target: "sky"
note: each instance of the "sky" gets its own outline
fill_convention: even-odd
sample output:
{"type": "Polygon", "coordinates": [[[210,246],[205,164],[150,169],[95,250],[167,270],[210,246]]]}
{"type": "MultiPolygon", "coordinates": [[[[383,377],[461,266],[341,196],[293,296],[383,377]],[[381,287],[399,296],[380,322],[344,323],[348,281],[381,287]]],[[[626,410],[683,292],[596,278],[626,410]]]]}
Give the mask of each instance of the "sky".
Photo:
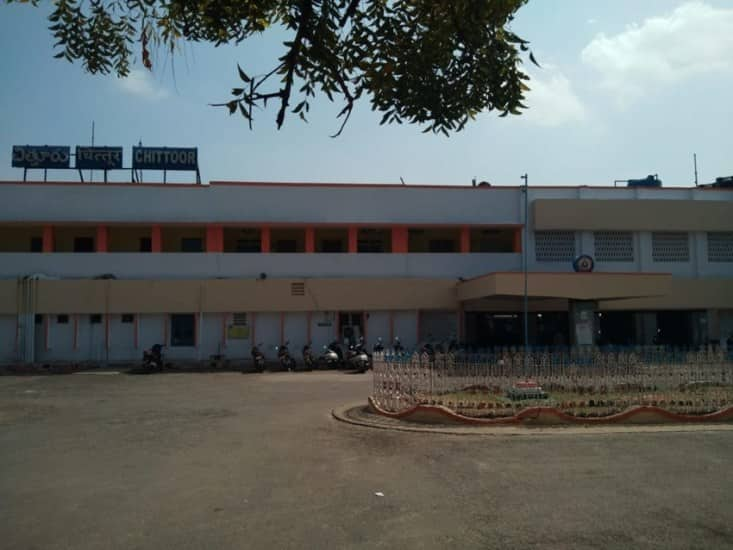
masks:
{"type": "MultiPolygon", "coordinates": [[[[272,31],[237,46],[215,47],[204,44],[187,44],[173,57],[158,51],[152,73],[143,68],[138,55],[129,78],[85,74],[80,66],[56,59],[46,17],[49,9],[13,4],[0,6],[0,180],[21,179],[23,170],[10,168],[13,144],[89,145],[94,120],[96,145],[124,146],[125,166],[130,166],[131,145],[198,147],[202,180],[391,183],[465,185],[475,178],[497,185],[519,185],[521,174],[528,173],[530,185],[613,185],[613,181],[658,174],[666,186],[694,185],[693,153],[697,154],[700,184],[733,174],[731,122],[733,118],[733,5],[730,1],[617,0],[610,2],[579,0],[531,0],[518,13],[511,29],[529,41],[542,68],[524,66],[532,77],[525,115],[500,119],[494,112],[484,112],[462,132],[450,136],[423,134],[417,125],[379,125],[380,115],[373,113],[367,101],[359,103],[341,137],[329,138],[338,128],[338,106],[321,97],[312,104],[308,125],[291,114],[281,130],[275,129],[276,104],[258,114],[251,132],[242,118],[208,105],[230,99],[230,89],[238,85],[237,62],[251,74],[267,72],[282,52],[283,31],[272,31]]],[[[75,179],[74,171],[53,171],[50,180],[75,179]]],[[[178,173],[167,181],[192,182],[192,174],[178,173]]],[[[117,172],[110,179],[129,180],[129,172],[117,172]]],[[[145,173],[147,178],[160,180],[162,174],[145,173]]]]}

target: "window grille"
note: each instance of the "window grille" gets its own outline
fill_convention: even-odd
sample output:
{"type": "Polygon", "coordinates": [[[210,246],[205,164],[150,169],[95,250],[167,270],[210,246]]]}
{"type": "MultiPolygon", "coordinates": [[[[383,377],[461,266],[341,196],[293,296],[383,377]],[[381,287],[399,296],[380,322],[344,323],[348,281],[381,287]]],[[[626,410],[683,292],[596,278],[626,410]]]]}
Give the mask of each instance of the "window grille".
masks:
{"type": "Polygon", "coordinates": [[[654,232],[652,235],[652,259],[656,262],[689,262],[690,257],[689,252],[689,241],[688,234],[683,232],[654,232]]]}
{"type": "Polygon", "coordinates": [[[291,295],[294,296],[304,296],[305,294],[305,287],[304,282],[295,282],[291,283],[291,295]]]}
{"type": "Polygon", "coordinates": [[[571,231],[543,231],[539,232],[535,232],[535,249],[536,261],[541,262],[557,262],[572,261],[576,256],[575,233],[571,231]]]}
{"type": "Polygon", "coordinates": [[[708,261],[711,262],[733,262],[733,232],[708,232],[707,237],[708,261]]]}
{"type": "Polygon", "coordinates": [[[595,258],[597,261],[618,262],[634,262],[633,233],[629,232],[611,231],[603,231],[601,232],[594,232],[594,240],[595,258]]]}

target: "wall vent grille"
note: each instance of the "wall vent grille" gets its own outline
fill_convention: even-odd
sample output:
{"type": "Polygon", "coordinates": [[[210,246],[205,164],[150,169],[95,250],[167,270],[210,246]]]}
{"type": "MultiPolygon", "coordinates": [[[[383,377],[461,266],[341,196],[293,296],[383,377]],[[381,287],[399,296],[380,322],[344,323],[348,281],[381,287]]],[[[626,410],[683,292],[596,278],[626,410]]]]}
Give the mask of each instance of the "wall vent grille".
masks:
{"type": "Polygon", "coordinates": [[[594,232],[594,238],[595,260],[603,262],[634,262],[633,233],[629,232],[611,231],[603,231],[601,232],[594,232]]]}
{"type": "Polygon", "coordinates": [[[541,262],[570,262],[574,260],[576,253],[575,233],[571,231],[543,231],[539,232],[535,232],[535,249],[536,261],[541,262]]]}
{"type": "Polygon", "coordinates": [[[690,258],[689,247],[689,237],[688,233],[680,232],[654,232],[652,235],[652,258],[654,262],[689,262],[690,258]]]}

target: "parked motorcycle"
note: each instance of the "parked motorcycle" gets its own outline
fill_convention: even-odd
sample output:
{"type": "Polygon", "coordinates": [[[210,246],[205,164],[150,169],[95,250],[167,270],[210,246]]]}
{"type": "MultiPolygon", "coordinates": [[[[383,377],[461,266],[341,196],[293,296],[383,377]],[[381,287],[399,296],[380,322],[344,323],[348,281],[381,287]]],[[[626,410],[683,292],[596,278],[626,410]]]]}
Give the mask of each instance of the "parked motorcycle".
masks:
{"type": "Polygon", "coordinates": [[[363,338],[360,338],[356,344],[349,346],[347,354],[346,362],[348,366],[355,369],[360,372],[364,372],[369,369],[370,364],[370,360],[365,348],[363,338]]]}
{"type": "Polygon", "coordinates": [[[159,344],[155,344],[148,350],[144,350],[143,355],[143,362],[142,367],[143,371],[150,372],[163,371],[164,361],[162,350],[163,346],[159,344]]]}
{"type": "Polygon", "coordinates": [[[252,346],[251,353],[253,364],[255,371],[260,372],[264,372],[265,368],[265,362],[266,362],[264,354],[259,350],[263,343],[259,343],[252,346]]]}
{"type": "Polygon", "coordinates": [[[296,365],[295,361],[292,357],[289,352],[288,346],[289,342],[286,342],[282,345],[275,347],[278,355],[278,359],[282,368],[287,371],[291,372],[295,369],[296,365]]]}
{"type": "Polygon", "coordinates": [[[400,340],[399,337],[395,337],[393,341],[392,347],[392,351],[395,356],[401,356],[405,354],[405,349],[402,345],[400,340]]]}
{"type": "Polygon", "coordinates": [[[309,342],[303,346],[302,351],[303,362],[304,366],[304,370],[308,371],[312,370],[315,366],[316,362],[312,352],[311,343],[309,342]]]}
{"type": "Polygon", "coordinates": [[[342,364],[342,351],[339,342],[335,341],[327,346],[323,346],[323,351],[318,360],[319,368],[324,369],[331,368],[329,369],[337,368],[342,364]]]}

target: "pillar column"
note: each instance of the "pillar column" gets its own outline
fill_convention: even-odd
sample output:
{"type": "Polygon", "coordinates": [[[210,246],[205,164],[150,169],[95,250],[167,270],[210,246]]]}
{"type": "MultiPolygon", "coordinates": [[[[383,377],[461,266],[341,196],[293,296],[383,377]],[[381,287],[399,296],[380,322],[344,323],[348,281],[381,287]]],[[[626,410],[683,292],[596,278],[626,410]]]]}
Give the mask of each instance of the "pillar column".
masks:
{"type": "Polygon", "coordinates": [[[348,226],[348,253],[356,253],[358,249],[358,238],[357,240],[358,232],[358,228],[355,226],[348,226]]]}
{"type": "Polygon", "coordinates": [[[522,253],[522,234],[523,228],[517,228],[514,230],[513,241],[513,253],[522,253]]]}
{"type": "Polygon", "coordinates": [[[314,227],[306,227],[305,232],[305,253],[315,253],[315,231],[314,227]]]}
{"type": "Polygon", "coordinates": [[[223,252],[223,228],[221,225],[211,224],[206,226],[206,253],[219,253],[223,252]]]}
{"type": "Polygon", "coordinates": [[[260,231],[261,237],[261,253],[269,253],[271,248],[271,234],[270,227],[262,227],[260,231]]]}
{"type": "Polygon", "coordinates": [[[393,226],[391,230],[392,242],[392,253],[408,253],[408,232],[407,227],[403,226],[393,226]]]}
{"type": "Polygon", "coordinates": [[[162,228],[158,225],[153,225],[151,228],[151,252],[156,253],[162,252],[162,228]]]}
{"type": "Polygon", "coordinates": [[[460,253],[470,253],[470,226],[462,226],[460,230],[460,253]]]}
{"type": "Polygon", "coordinates": [[[45,225],[43,228],[42,241],[42,251],[45,253],[52,253],[54,250],[54,231],[53,226],[49,225],[45,225]]]}
{"type": "Polygon", "coordinates": [[[107,226],[97,226],[96,231],[96,252],[101,253],[108,252],[108,230],[107,226]]]}

